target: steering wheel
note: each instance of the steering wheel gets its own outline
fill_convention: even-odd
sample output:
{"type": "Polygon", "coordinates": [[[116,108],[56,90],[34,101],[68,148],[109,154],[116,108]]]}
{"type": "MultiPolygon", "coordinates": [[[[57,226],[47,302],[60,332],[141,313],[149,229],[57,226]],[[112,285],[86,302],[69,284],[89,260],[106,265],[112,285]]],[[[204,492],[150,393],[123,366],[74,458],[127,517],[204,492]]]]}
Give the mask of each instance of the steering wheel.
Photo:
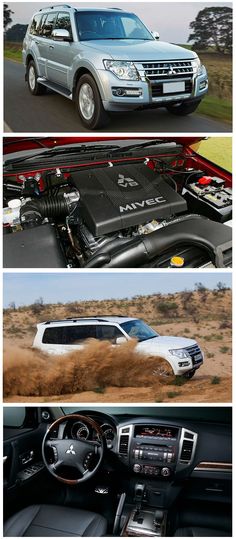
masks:
{"type": "Polygon", "coordinates": [[[70,414],[60,418],[52,423],[47,430],[42,443],[42,456],[46,467],[53,476],[67,485],[76,485],[89,479],[95,474],[100,466],[103,457],[105,445],[105,441],[104,434],[97,423],[90,418],[77,414],[70,414]],[[70,438],[66,439],[63,438],[64,432],[64,428],[60,428],[61,424],[71,420],[81,421],[86,423],[93,428],[98,436],[98,440],[86,440],[70,438]],[[75,479],[65,478],[64,475],[60,475],[59,471],[61,466],[65,466],[69,469],[75,468],[81,477],[75,479]],[[51,448],[53,452],[53,463],[48,463],[48,458],[46,454],[47,448],[51,448]],[[88,466],[88,459],[94,458],[95,455],[98,459],[94,467],[90,470],[88,466]],[[55,428],[58,429],[57,438],[50,437],[55,428]]]}

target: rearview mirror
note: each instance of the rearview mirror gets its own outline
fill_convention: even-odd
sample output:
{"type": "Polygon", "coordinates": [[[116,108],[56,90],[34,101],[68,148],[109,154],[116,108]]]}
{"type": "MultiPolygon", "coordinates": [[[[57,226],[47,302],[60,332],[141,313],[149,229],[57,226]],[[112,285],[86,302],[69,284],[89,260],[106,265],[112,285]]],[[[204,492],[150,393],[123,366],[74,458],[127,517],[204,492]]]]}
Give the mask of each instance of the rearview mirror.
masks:
{"type": "Polygon", "coordinates": [[[152,31],[151,33],[153,36],[155,40],[159,40],[160,37],[159,32],[155,31],[152,31]]]}
{"type": "Polygon", "coordinates": [[[64,29],[54,29],[52,32],[52,38],[56,41],[72,41],[71,35],[70,34],[68,30],[64,29]]]}

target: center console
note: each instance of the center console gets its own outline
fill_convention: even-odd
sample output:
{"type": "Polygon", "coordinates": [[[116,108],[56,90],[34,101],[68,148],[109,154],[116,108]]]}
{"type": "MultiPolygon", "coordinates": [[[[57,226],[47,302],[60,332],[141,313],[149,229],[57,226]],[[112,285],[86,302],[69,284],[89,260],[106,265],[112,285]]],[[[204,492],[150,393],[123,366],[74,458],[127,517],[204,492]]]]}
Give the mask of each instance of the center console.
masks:
{"type": "Polygon", "coordinates": [[[166,532],[168,509],[178,494],[180,488],[175,480],[176,475],[185,475],[186,471],[193,462],[198,434],[183,427],[174,426],[170,424],[158,424],[154,421],[149,423],[139,421],[135,424],[121,425],[118,429],[118,457],[128,467],[131,474],[130,483],[135,482],[135,475],[138,480],[133,486],[134,493],[133,502],[126,510],[122,534],[124,536],[165,536],[166,532]]]}

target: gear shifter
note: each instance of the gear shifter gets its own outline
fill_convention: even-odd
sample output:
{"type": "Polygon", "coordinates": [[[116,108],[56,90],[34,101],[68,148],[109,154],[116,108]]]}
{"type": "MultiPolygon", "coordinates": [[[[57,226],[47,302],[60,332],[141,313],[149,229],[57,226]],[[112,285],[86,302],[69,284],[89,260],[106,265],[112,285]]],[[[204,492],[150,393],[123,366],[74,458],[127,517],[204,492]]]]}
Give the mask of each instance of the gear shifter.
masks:
{"type": "Polygon", "coordinates": [[[156,510],[154,514],[153,522],[154,526],[157,530],[160,529],[163,523],[164,517],[164,511],[160,510],[156,510]]]}
{"type": "Polygon", "coordinates": [[[142,483],[136,483],[134,489],[134,501],[136,505],[136,512],[139,513],[140,511],[142,502],[144,497],[145,491],[145,485],[142,483]]]}

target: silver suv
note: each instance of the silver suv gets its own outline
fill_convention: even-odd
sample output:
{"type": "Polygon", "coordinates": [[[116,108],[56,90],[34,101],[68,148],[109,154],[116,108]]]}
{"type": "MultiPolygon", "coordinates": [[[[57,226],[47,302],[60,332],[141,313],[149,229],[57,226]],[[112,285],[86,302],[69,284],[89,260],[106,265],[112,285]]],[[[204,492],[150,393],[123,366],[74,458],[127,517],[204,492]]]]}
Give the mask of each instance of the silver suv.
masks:
{"type": "Polygon", "coordinates": [[[74,101],[84,127],[91,129],[100,128],[107,123],[109,111],[123,111],[163,106],[175,115],[184,115],[194,112],[208,88],[207,72],[196,53],[181,47],[159,41],[157,32],[151,33],[136,15],[119,9],[76,8],[65,5],[55,5],[47,8],[43,8],[34,15],[28,27],[23,44],[23,59],[26,70],[26,79],[31,94],[36,95],[43,94],[47,87],[74,101]]]}

